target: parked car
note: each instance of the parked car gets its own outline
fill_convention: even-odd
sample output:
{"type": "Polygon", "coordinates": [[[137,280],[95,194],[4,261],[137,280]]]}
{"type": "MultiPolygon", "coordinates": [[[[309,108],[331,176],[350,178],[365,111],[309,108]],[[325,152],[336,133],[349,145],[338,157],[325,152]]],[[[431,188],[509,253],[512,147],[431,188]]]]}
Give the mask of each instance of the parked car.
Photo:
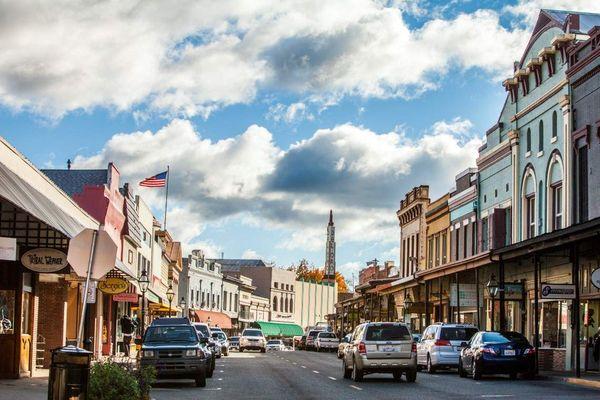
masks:
{"type": "Polygon", "coordinates": [[[220,350],[211,336],[210,330],[207,324],[203,323],[192,323],[192,326],[197,330],[198,334],[207,339],[206,343],[206,347],[207,347],[211,354],[211,367],[207,374],[207,377],[212,377],[213,372],[216,364],[216,358],[220,357],[220,350]]]}
{"type": "Polygon", "coordinates": [[[239,337],[237,336],[231,336],[233,337],[229,337],[229,350],[238,350],[239,352],[239,337]]]}
{"type": "Polygon", "coordinates": [[[458,367],[460,354],[461,350],[478,330],[476,327],[466,324],[453,324],[437,323],[426,328],[417,346],[417,363],[419,369],[425,367],[429,373],[433,373],[440,368],[454,368],[458,367]]]}
{"type": "Polygon", "coordinates": [[[273,339],[266,342],[266,350],[269,351],[281,351],[285,350],[285,346],[282,340],[277,339],[273,339]]]}
{"type": "Polygon", "coordinates": [[[315,341],[317,336],[320,332],[324,332],[321,330],[310,330],[306,336],[305,349],[308,350],[314,350],[315,348],[315,341]]]}
{"type": "Polygon", "coordinates": [[[392,373],[395,380],[399,381],[404,372],[407,382],[415,382],[417,374],[416,353],[416,344],[413,340],[407,324],[396,322],[373,322],[371,323],[364,323],[356,327],[350,342],[346,348],[342,359],[343,375],[345,379],[351,378],[357,382],[362,380],[364,375],[371,373],[392,373]]]}
{"type": "Polygon", "coordinates": [[[535,366],[535,349],[521,333],[506,331],[499,332],[493,331],[484,331],[476,333],[467,346],[463,348],[460,356],[458,369],[460,377],[465,377],[469,374],[476,380],[481,379],[482,375],[495,374],[508,374],[511,379],[516,379],[519,372],[529,376],[533,375],[535,366]]]}
{"type": "Polygon", "coordinates": [[[318,352],[325,351],[333,351],[337,348],[339,344],[339,340],[335,334],[331,332],[319,332],[315,340],[315,347],[318,352]]]}
{"type": "Polygon", "coordinates": [[[207,371],[210,365],[210,357],[203,348],[202,344],[206,342],[208,338],[200,337],[187,318],[156,318],[146,331],[142,339],[135,339],[141,343],[141,356],[140,363],[142,367],[151,366],[156,369],[157,378],[181,379],[194,379],[198,387],[206,386],[207,371]]]}
{"type": "Polygon", "coordinates": [[[293,346],[296,349],[300,350],[302,348],[300,348],[302,337],[303,336],[293,336],[292,340],[293,346]]]}
{"type": "Polygon", "coordinates": [[[417,333],[413,333],[412,336],[413,337],[413,341],[418,342],[416,343],[420,342],[421,338],[422,338],[422,334],[417,333]]]}
{"type": "Polygon", "coordinates": [[[352,336],[352,334],[350,333],[343,337],[338,345],[338,349],[337,354],[338,358],[342,358],[346,347],[347,347],[351,340],[352,336]]]}
{"type": "Polygon", "coordinates": [[[228,339],[226,335],[223,331],[219,330],[215,331],[211,329],[211,336],[214,341],[216,341],[218,346],[220,346],[220,351],[222,355],[227,356],[229,355],[229,343],[228,339]]]}
{"type": "Polygon", "coordinates": [[[255,350],[259,350],[264,354],[266,350],[266,340],[264,337],[262,330],[258,329],[250,328],[246,328],[242,333],[240,340],[240,352],[251,349],[255,350]]]}
{"type": "Polygon", "coordinates": [[[297,349],[300,350],[306,350],[306,335],[303,335],[299,340],[296,346],[297,349]]]}

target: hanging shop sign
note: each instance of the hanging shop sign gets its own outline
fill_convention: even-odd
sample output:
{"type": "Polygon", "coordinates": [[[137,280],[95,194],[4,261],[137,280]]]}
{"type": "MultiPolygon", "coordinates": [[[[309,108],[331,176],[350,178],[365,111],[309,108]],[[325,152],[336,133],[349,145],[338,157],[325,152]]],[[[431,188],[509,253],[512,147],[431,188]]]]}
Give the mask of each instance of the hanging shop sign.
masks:
{"type": "Polygon", "coordinates": [[[4,260],[15,261],[17,260],[17,245],[16,238],[0,237],[0,260],[4,260]]]}
{"type": "MultiPolygon", "coordinates": [[[[460,303],[457,302],[457,284],[452,284],[450,288],[450,306],[455,307],[459,305],[462,307],[477,307],[478,303],[477,300],[477,288],[476,284],[459,284],[460,296],[460,303]]],[[[480,285],[479,294],[479,304],[483,304],[483,293],[484,291],[482,285],[480,285]]]]}
{"type": "Polygon", "coordinates": [[[504,299],[506,300],[517,301],[522,300],[524,296],[523,285],[522,283],[505,283],[504,288],[504,299]]]}
{"type": "Polygon", "coordinates": [[[576,290],[575,285],[571,284],[541,284],[541,299],[574,299],[576,296],[576,290]]]}
{"type": "Polygon", "coordinates": [[[111,294],[113,295],[125,292],[128,288],[129,284],[127,280],[117,277],[110,277],[98,282],[98,289],[107,294],[111,294]]]}
{"type": "MultiPolygon", "coordinates": [[[[96,302],[97,285],[97,281],[90,281],[89,284],[87,294],[87,304],[95,304],[96,302]]],[[[80,283],[80,293],[82,299],[83,297],[84,287],[84,283],[80,283]]]]}
{"type": "Polygon", "coordinates": [[[591,281],[594,286],[599,289],[600,289],[600,268],[598,268],[594,270],[591,275],[591,281]]]}
{"type": "Polygon", "coordinates": [[[116,302],[138,303],[138,294],[136,293],[120,293],[113,296],[113,300],[116,302]]]}
{"type": "Polygon", "coordinates": [[[59,250],[50,248],[39,248],[26,251],[21,258],[21,263],[27,268],[33,271],[41,273],[51,273],[59,271],[65,268],[68,264],[67,259],[67,255],[59,250]]]}

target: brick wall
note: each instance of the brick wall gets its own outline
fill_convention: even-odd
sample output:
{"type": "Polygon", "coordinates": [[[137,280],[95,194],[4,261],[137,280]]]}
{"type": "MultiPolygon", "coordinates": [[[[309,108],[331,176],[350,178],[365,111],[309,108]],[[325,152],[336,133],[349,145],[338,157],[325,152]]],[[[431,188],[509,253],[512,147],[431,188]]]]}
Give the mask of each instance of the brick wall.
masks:
{"type": "Polygon", "coordinates": [[[50,350],[63,346],[63,333],[65,315],[64,310],[67,299],[68,284],[64,282],[55,283],[39,282],[36,288],[36,293],[39,298],[38,323],[37,333],[45,338],[46,342],[44,348],[44,362],[43,364],[45,368],[49,367],[51,359],[50,350]]]}

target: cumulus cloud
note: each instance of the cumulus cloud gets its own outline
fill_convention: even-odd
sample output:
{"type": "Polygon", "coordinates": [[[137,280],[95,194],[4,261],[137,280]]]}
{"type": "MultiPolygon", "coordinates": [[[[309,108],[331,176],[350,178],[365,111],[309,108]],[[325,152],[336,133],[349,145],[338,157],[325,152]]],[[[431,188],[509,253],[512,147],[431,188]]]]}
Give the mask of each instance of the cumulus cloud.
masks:
{"type": "Polygon", "coordinates": [[[314,120],[314,115],[308,111],[306,104],[302,102],[297,102],[291,104],[287,106],[281,103],[278,103],[270,107],[266,117],[276,122],[285,122],[287,123],[300,122],[304,120],[314,120]]]}
{"type": "MultiPolygon", "coordinates": [[[[43,4],[30,0],[0,3],[0,39],[4,52],[0,62],[0,103],[15,110],[25,110],[57,118],[70,111],[103,107],[117,111],[133,111],[137,119],[144,120],[151,112],[170,117],[208,116],[215,109],[232,104],[252,102],[263,90],[287,91],[329,104],[347,95],[367,97],[411,97],[438,86],[440,77],[452,69],[480,68],[494,75],[511,69],[505,60],[515,58],[526,37],[521,30],[503,27],[497,12],[486,10],[460,14],[451,19],[433,18],[417,29],[410,29],[404,18],[405,14],[423,14],[418,1],[318,0],[239,2],[235,1],[181,0],[174,5],[152,0],[134,0],[94,3],[59,0],[43,4]]],[[[282,118],[308,117],[298,103],[286,107],[282,118]]]]}
{"type": "Polygon", "coordinates": [[[568,10],[569,11],[596,12],[596,13],[600,12],[600,3],[596,0],[519,0],[516,4],[506,6],[505,10],[519,17],[522,17],[530,29],[535,22],[539,14],[540,9],[568,10]]]}
{"type": "MultiPolygon", "coordinates": [[[[310,137],[283,149],[274,144],[272,134],[265,128],[253,125],[237,136],[213,142],[200,136],[190,121],[176,119],[157,131],[141,131],[115,134],[96,155],[75,157],[74,168],[98,168],[114,161],[127,181],[135,182],[164,169],[167,164],[171,165],[169,227],[184,243],[193,244],[199,240],[206,224],[238,217],[242,222],[272,229],[285,229],[289,234],[275,245],[287,249],[321,250],[325,239],[323,226],[330,208],[334,209],[339,242],[371,242],[396,243],[398,234],[395,213],[400,199],[416,184],[430,184],[435,197],[452,184],[453,176],[462,169],[473,165],[481,141],[469,133],[471,122],[459,118],[446,122],[438,122],[420,138],[411,140],[401,133],[393,132],[380,134],[360,126],[346,124],[318,130],[310,137]]],[[[156,189],[139,188],[146,200],[160,209],[163,200],[156,189]]]]}

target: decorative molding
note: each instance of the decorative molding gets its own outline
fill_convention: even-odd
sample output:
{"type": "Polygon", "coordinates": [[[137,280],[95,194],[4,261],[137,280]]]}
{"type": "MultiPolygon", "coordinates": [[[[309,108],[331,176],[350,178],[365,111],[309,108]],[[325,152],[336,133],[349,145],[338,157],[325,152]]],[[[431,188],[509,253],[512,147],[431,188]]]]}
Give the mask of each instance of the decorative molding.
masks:
{"type": "Polygon", "coordinates": [[[538,99],[530,104],[522,110],[514,115],[511,119],[511,122],[515,121],[521,118],[542,104],[561,90],[564,86],[568,84],[568,80],[565,78],[552,88],[545,93],[538,99]]]}
{"type": "MultiPolygon", "coordinates": [[[[490,150],[486,155],[480,156],[476,161],[479,171],[486,168],[500,159],[510,154],[511,140],[502,142],[494,148],[490,150]]],[[[509,138],[510,136],[512,131],[512,129],[509,133],[509,138]]]]}
{"type": "Polygon", "coordinates": [[[590,129],[590,125],[585,125],[585,126],[573,132],[572,133],[572,143],[573,147],[575,150],[577,149],[576,144],[579,139],[584,138],[587,146],[589,147],[590,143],[589,133],[590,129]]]}

